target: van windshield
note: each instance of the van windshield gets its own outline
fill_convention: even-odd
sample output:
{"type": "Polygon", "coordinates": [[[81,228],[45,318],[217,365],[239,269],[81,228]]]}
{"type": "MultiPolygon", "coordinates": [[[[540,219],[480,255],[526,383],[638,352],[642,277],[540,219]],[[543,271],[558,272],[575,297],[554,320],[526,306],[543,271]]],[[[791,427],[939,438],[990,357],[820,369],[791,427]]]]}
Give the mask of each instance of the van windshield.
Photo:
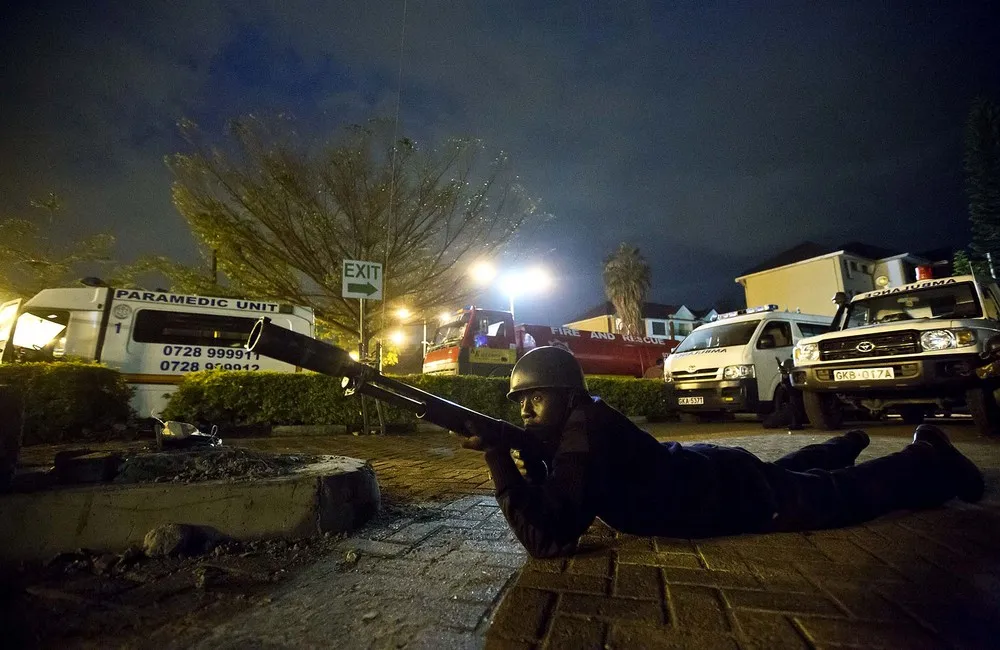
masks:
{"type": "Polygon", "coordinates": [[[682,341],[673,352],[678,353],[707,349],[747,345],[761,320],[752,320],[712,326],[703,326],[696,329],[682,341]]]}

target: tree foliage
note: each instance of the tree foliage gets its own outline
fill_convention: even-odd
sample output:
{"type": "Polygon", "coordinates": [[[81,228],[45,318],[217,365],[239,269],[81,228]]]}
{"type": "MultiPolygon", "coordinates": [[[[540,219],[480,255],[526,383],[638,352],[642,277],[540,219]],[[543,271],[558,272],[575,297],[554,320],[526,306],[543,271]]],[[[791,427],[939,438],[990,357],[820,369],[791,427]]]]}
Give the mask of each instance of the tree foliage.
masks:
{"type": "Polygon", "coordinates": [[[232,292],[314,307],[318,322],[345,336],[360,334],[359,300],[341,298],[342,260],[362,260],[383,263],[383,304],[367,301],[365,331],[371,336],[383,328],[382,306],[404,306],[428,315],[470,299],[474,288],[465,281],[465,271],[472,260],[497,253],[518,231],[541,213],[508,170],[502,155],[485,167],[479,164],[484,147],[475,140],[451,140],[438,150],[424,150],[408,138],[394,140],[384,122],[345,128],[328,140],[316,143],[299,137],[290,121],[265,121],[250,117],[233,121],[223,146],[208,146],[194,124],[183,125],[192,152],[170,156],[167,161],[174,174],[173,201],[204,248],[217,254],[218,268],[232,292]]]}
{"type": "Polygon", "coordinates": [[[603,277],[606,295],[613,305],[617,315],[622,323],[621,332],[628,335],[643,336],[642,309],[651,284],[651,270],[638,248],[622,242],[617,249],[604,260],[603,277]]]}
{"type": "Polygon", "coordinates": [[[975,259],[971,257],[967,251],[961,249],[955,252],[952,262],[952,274],[957,275],[973,274],[985,277],[990,277],[989,265],[985,259],[975,259]]]}
{"type": "Polygon", "coordinates": [[[44,199],[31,202],[31,206],[36,209],[30,218],[11,217],[0,220],[0,299],[29,298],[42,289],[70,285],[80,279],[87,263],[108,263],[115,240],[111,234],[99,234],[62,244],[55,241],[53,236],[60,230],[63,206],[60,199],[53,194],[44,199]]]}
{"type": "Polygon", "coordinates": [[[966,175],[966,190],[969,201],[969,215],[972,230],[971,259],[984,259],[989,253],[994,265],[1000,264],[1000,106],[983,97],[973,103],[966,125],[964,166],[966,175]]]}

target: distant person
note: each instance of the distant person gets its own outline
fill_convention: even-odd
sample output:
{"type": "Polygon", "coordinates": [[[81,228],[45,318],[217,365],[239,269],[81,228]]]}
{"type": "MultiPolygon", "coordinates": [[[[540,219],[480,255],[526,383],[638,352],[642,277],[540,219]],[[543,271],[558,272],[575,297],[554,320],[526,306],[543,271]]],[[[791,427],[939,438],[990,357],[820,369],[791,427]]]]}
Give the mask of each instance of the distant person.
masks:
{"type": "Polygon", "coordinates": [[[768,464],[742,448],[700,444],[661,443],[618,411],[588,393],[581,367],[570,352],[545,345],[528,352],[513,366],[508,397],[519,404],[525,428],[542,440],[545,457],[519,459],[525,464],[544,464],[543,479],[534,484],[523,477],[509,449],[487,445],[470,426],[462,446],[484,452],[496,489],[496,497],[511,529],[533,557],[551,557],[575,552],[580,537],[598,517],[620,532],[638,535],[694,537],[820,529],[857,524],[897,509],[935,507],[953,498],[975,503],[983,496],[984,480],[975,465],[958,451],[940,429],[926,424],[917,427],[912,443],[899,452],[855,465],[855,459],[870,442],[865,431],[853,430],[820,444],[809,445],[768,464]]]}
{"type": "Polygon", "coordinates": [[[646,369],[643,375],[644,378],[651,379],[664,379],[664,358],[661,356],[656,359],[654,364],[646,369]]]}

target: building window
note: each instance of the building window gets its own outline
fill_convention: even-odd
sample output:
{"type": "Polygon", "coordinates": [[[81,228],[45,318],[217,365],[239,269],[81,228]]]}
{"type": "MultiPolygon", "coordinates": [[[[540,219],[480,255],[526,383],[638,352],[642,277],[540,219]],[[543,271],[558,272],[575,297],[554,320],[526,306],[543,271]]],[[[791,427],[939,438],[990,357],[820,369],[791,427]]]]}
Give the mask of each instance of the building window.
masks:
{"type": "Polygon", "coordinates": [[[666,323],[663,321],[651,321],[651,334],[654,336],[666,336],[666,323]]]}

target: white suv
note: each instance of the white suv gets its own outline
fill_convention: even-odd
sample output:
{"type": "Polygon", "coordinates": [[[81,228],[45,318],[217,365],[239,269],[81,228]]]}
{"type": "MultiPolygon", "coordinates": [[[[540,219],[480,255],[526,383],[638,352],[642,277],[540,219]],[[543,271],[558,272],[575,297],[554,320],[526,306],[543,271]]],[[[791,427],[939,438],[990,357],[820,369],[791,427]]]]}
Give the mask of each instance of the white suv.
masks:
{"type": "Polygon", "coordinates": [[[897,411],[907,423],[919,423],[926,415],[939,410],[968,409],[981,433],[992,434],[1000,432],[1000,412],[994,392],[1000,384],[998,378],[981,378],[976,371],[985,365],[989,342],[1000,333],[1000,291],[995,283],[970,276],[920,280],[915,283],[858,294],[849,303],[842,299],[842,307],[834,321],[835,331],[799,341],[795,348],[792,384],[802,391],[805,410],[813,427],[831,429],[839,426],[845,404],[877,415],[887,410],[897,411]]]}

